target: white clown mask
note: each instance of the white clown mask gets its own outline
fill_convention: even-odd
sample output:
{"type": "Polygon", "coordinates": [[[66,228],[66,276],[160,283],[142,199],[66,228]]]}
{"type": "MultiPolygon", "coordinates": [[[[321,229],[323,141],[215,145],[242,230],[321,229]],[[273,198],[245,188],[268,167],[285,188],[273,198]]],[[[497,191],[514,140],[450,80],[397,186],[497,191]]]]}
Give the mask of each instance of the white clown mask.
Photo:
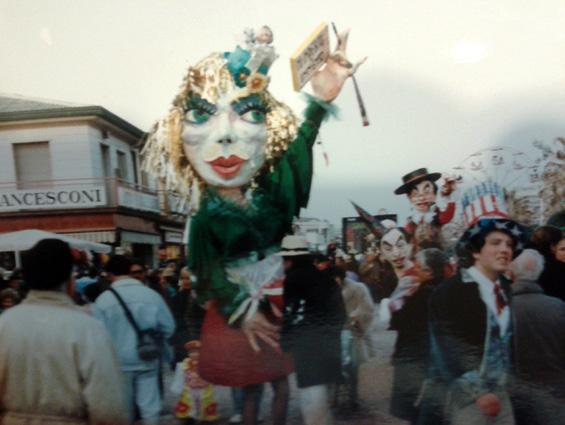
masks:
{"type": "Polygon", "coordinates": [[[409,261],[411,256],[412,248],[411,244],[406,239],[405,235],[397,228],[393,228],[386,232],[381,239],[380,246],[381,254],[384,260],[388,262],[396,269],[401,269],[405,268],[409,261]]]}

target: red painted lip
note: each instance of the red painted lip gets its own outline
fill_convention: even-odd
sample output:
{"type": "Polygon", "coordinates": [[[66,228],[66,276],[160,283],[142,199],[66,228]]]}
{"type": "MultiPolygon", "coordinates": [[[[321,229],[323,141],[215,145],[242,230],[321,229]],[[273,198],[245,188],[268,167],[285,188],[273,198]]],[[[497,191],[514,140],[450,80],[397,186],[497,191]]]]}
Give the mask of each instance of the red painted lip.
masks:
{"type": "Polygon", "coordinates": [[[226,179],[234,178],[239,172],[241,168],[244,164],[247,161],[235,155],[232,155],[227,158],[223,157],[219,157],[209,163],[217,174],[226,179]]]}

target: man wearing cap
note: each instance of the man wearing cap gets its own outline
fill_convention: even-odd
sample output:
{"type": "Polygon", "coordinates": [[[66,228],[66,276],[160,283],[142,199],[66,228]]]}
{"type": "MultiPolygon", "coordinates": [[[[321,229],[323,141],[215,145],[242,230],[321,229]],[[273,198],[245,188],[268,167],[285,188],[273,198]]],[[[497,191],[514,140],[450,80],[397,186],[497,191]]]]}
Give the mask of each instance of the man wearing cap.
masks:
{"type": "Polygon", "coordinates": [[[283,349],[293,354],[299,391],[300,405],[304,425],[325,425],[330,423],[328,384],[336,383],[340,376],[341,364],[341,352],[340,335],[346,319],[345,310],[340,288],[330,275],[329,271],[320,271],[315,267],[305,239],[299,236],[287,236],[282,240],[281,251],[286,277],[284,283],[284,302],[285,308],[281,344],[283,349]]]}
{"type": "MultiPolygon", "coordinates": [[[[436,407],[444,412],[446,422],[453,425],[496,424],[514,424],[514,419],[506,388],[511,358],[512,331],[509,281],[504,277],[514,256],[521,247],[524,234],[522,227],[508,218],[500,209],[497,216],[487,211],[473,222],[460,239],[458,249],[461,268],[457,274],[440,285],[432,295],[430,305],[432,376],[435,381],[439,403],[436,407]]],[[[485,192],[485,196],[493,195],[485,192]]]]}
{"type": "Polygon", "coordinates": [[[71,280],[72,258],[71,251],[67,243],[56,239],[43,239],[22,256],[23,274],[30,291],[26,299],[20,304],[3,313],[0,320],[0,423],[4,425],[46,424],[91,425],[122,425],[127,423],[127,411],[118,361],[110,338],[102,324],[79,308],[66,293],[71,280]]]}
{"type": "MultiPolygon", "coordinates": [[[[438,188],[436,181],[441,178],[441,173],[428,173],[427,168],[421,168],[402,176],[403,184],[393,192],[397,195],[406,194],[411,204],[414,211],[410,218],[409,216],[405,229],[413,239],[414,245],[416,250],[434,247],[441,248],[440,235],[441,227],[451,221],[454,215],[456,206],[454,202],[448,200],[445,210],[440,210],[436,203],[438,188]]],[[[447,199],[455,189],[455,181],[452,179],[446,179],[446,184],[442,187],[441,196],[447,199]]]]}

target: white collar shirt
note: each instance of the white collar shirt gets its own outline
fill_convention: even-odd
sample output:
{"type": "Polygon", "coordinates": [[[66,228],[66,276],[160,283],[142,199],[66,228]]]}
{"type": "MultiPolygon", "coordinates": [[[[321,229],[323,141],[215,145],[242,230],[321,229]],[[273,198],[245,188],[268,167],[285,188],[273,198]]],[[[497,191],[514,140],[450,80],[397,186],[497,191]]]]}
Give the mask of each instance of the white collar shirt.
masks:
{"type": "Polygon", "coordinates": [[[474,266],[466,270],[472,278],[478,285],[480,296],[482,300],[490,311],[491,311],[496,319],[501,331],[501,335],[505,335],[508,330],[510,323],[510,310],[507,297],[501,287],[500,290],[502,296],[506,302],[500,313],[497,313],[496,299],[494,289],[494,285],[500,286],[499,280],[493,282],[475,267],[474,266]]]}

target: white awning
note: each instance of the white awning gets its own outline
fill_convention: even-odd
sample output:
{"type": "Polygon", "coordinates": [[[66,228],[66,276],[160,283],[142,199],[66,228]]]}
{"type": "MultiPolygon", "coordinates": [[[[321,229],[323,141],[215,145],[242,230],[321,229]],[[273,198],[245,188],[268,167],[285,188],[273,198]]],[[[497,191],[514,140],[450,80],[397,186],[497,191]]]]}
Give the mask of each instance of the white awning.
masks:
{"type": "Polygon", "coordinates": [[[11,251],[24,251],[30,249],[39,241],[45,239],[59,239],[68,243],[71,247],[83,250],[91,250],[96,252],[107,253],[111,252],[111,246],[73,237],[67,234],[59,234],[36,229],[29,229],[19,231],[0,234],[0,252],[11,251]]]}
{"type": "Polygon", "coordinates": [[[116,236],[115,231],[111,230],[105,231],[93,231],[83,232],[63,233],[66,235],[80,239],[92,242],[101,243],[114,243],[116,240],[116,236]]]}

